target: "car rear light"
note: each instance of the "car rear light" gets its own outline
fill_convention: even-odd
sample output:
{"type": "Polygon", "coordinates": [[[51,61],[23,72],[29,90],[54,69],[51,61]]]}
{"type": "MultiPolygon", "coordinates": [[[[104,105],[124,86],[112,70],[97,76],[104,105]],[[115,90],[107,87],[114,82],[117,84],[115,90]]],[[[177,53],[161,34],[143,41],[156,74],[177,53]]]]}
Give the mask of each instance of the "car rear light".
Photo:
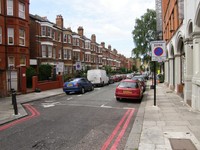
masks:
{"type": "Polygon", "coordinates": [[[137,90],[133,90],[132,93],[135,94],[140,94],[140,90],[138,88],[137,90]]]}
{"type": "Polygon", "coordinates": [[[75,84],[73,85],[77,87],[80,85],[77,83],[75,84]]]}
{"type": "Polygon", "coordinates": [[[123,90],[119,89],[116,89],[116,93],[123,93],[123,90]]]}

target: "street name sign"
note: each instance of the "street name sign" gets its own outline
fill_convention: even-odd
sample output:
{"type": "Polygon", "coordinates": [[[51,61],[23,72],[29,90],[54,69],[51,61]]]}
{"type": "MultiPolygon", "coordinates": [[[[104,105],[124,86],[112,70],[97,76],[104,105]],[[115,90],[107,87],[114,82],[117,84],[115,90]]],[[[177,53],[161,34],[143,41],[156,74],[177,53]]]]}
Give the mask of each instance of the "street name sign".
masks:
{"type": "Polygon", "coordinates": [[[152,61],[156,61],[161,62],[166,60],[166,42],[164,41],[153,41],[151,42],[152,56],[152,61]]]}

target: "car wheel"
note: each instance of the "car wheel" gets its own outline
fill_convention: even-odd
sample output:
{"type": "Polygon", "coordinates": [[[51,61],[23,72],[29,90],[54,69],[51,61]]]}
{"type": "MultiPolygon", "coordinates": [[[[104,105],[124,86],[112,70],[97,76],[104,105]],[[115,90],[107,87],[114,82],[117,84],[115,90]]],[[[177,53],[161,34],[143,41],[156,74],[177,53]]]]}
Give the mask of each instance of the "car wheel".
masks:
{"type": "Polygon", "coordinates": [[[120,98],[116,98],[117,101],[120,101],[120,98]]]}
{"type": "Polygon", "coordinates": [[[85,92],[85,90],[82,86],[81,90],[81,94],[84,94],[85,92]]]}
{"type": "Polygon", "coordinates": [[[67,96],[68,94],[69,96],[69,92],[65,92],[67,96]]]}
{"type": "Polygon", "coordinates": [[[94,86],[92,86],[91,89],[92,92],[94,90],[94,86]]]}

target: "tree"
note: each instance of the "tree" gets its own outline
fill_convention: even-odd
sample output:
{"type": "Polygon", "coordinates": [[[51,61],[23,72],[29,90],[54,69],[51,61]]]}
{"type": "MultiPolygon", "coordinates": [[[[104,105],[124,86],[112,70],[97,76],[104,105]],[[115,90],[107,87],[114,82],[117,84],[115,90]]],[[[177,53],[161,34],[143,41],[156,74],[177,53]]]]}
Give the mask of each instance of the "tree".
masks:
{"type": "Polygon", "coordinates": [[[47,64],[43,64],[39,66],[39,79],[40,81],[45,80],[49,80],[49,78],[53,75],[51,74],[55,72],[52,72],[53,67],[51,65],[47,64]]]}
{"type": "Polygon", "coordinates": [[[30,68],[29,66],[26,70],[26,80],[27,86],[28,88],[32,87],[32,77],[36,75],[36,72],[34,68],[30,66],[30,68]]]}
{"type": "Polygon", "coordinates": [[[135,24],[134,29],[132,32],[133,38],[136,48],[135,47],[132,51],[132,54],[136,56],[136,58],[141,57],[143,58],[143,61],[147,61],[148,62],[150,61],[150,57],[148,56],[152,53],[151,52],[150,42],[156,39],[156,33],[157,35],[156,28],[156,12],[155,10],[147,9],[147,11],[140,19],[136,19],[136,23],[135,24]]]}

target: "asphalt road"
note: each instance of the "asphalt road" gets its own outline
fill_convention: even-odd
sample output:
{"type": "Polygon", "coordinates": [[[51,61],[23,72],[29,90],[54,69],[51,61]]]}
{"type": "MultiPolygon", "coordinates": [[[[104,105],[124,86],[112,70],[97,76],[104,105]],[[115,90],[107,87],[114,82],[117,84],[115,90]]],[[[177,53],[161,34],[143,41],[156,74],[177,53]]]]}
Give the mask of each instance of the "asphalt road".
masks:
{"type": "Polygon", "coordinates": [[[108,86],[97,88],[92,92],[88,92],[82,95],[78,94],[65,95],[65,94],[59,96],[48,98],[38,101],[33,102],[28,104],[37,110],[39,114],[37,117],[31,118],[21,122],[6,130],[0,132],[0,149],[3,150],[99,150],[114,149],[123,150],[124,148],[133,124],[140,103],[127,100],[119,102],[115,100],[114,94],[116,83],[108,86]]]}

